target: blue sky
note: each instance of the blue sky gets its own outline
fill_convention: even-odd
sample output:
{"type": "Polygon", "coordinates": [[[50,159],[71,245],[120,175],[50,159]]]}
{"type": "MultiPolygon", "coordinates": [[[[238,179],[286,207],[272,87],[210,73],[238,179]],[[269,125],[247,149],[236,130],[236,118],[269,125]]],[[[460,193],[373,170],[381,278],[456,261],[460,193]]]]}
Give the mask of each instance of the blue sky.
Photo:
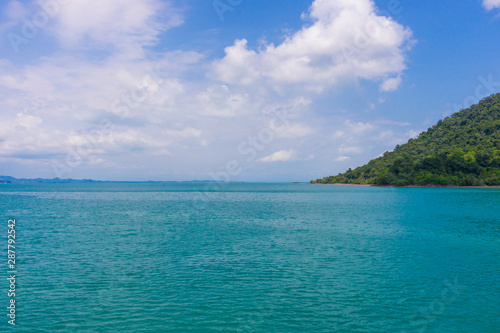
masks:
{"type": "Polygon", "coordinates": [[[237,181],[306,181],[333,174],[361,165],[415,136],[442,118],[500,90],[500,0],[440,1],[299,0],[295,1],[231,0],[132,1],[128,0],[39,0],[2,2],[0,12],[0,174],[17,177],[86,178],[118,180],[178,180],[211,179],[237,181]]]}

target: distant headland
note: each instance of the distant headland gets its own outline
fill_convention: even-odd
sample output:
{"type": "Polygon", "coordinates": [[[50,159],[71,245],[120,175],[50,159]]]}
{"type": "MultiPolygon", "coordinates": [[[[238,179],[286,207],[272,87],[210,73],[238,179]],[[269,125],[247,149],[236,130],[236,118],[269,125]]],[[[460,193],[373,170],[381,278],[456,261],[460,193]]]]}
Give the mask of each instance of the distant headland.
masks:
{"type": "Polygon", "coordinates": [[[495,94],[466,109],[460,111],[440,121],[435,125],[419,135],[417,139],[411,139],[405,144],[396,146],[392,152],[386,152],[380,157],[372,160],[364,166],[348,170],[344,173],[315,180],[311,180],[311,184],[367,184],[383,186],[429,187],[472,186],[500,186],[500,94],[495,94]]]}

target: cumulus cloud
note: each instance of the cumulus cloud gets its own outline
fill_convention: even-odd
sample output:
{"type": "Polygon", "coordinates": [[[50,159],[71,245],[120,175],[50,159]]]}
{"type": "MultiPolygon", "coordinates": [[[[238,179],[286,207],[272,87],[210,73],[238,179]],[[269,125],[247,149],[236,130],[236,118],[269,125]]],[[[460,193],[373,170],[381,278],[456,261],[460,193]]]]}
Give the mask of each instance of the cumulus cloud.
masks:
{"type": "Polygon", "coordinates": [[[500,8],[500,0],[483,0],[483,5],[488,11],[496,8],[500,8]]]}
{"type": "Polygon", "coordinates": [[[90,48],[111,48],[128,57],[136,57],[142,54],[142,47],[154,44],[158,39],[158,34],[163,31],[182,24],[183,20],[179,12],[167,3],[156,0],[135,1],[131,0],[104,0],[97,2],[81,0],[72,0],[59,6],[52,31],[58,38],[64,47],[73,49],[90,48]],[[167,13],[161,17],[159,13],[167,13]]]}
{"type": "MultiPolygon", "coordinates": [[[[109,159],[119,160],[126,165],[126,156],[143,153],[147,156],[157,154],[168,155],[167,146],[180,145],[186,140],[200,137],[202,133],[181,115],[179,111],[187,97],[184,84],[180,78],[187,69],[191,70],[203,59],[199,53],[178,51],[156,53],[153,58],[143,48],[155,43],[160,33],[182,22],[179,12],[169,7],[167,2],[152,0],[138,2],[106,0],[98,3],[77,0],[68,2],[56,1],[38,3],[43,7],[48,3],[62,5],[51,8],[57,12],[43,31],[59,40],[61,46],[52,54],[38,57],[21,65],[13,65],[8,59],[0,59],[0,105],[4,111],[0,124],[0,160],[15,160],[19,163],[27,163],[35,157],[39,164],[38,170],[53,171],[50,166],[53,161],[66,164],[67,158],[85,160],[77,165],[110,165],[109,159]],[[113,130],[104,135],[99,125],[105,119],[113,125],[113,130]]],[[[30,11],[14,0],[7,8],[6,16],[13,22],[30,11]]],[[[32,5],[28,8],[40,11],[40,7],[32,5]]]]}
{"type": "Polygon", "coordinates": [[[246,39],[236,40],[233,45],[225,49],[225,58],[214,63],[213,74],[220,80],[230,84],[249,85],[263,80],[275,84],[306,84],[320,90],[326,86],[347,80],[363,79],[381,81],[381,90],[386,91],[395,90],[401,81],[400,75],[406,67],[404,53],[412,43],[412,32],[388,17],[378,15],[374,2],[370,0],[315,0],[312,5],[308,16],[312,24],[307,23],[301,30],[288,37],[279,45],[269,44],[258,50],[249,50],[246,39]]]}
{"type": "Polygon", "coordinates": [[[268,156],[259,159],[260,162],[284,162],[292,160],[295,158],[296,152],[292,149],[288,149],[290,150],[282,150],[274,153],[268,156]]]}
{"type": "Polygon", "coordinates": [[[399,77],[391,78],[390,78],[386,80],[381,84],[380,89],[381,91],[388,92],[397,90],[402,81],[401,76],[397,76],[399,77]]]}

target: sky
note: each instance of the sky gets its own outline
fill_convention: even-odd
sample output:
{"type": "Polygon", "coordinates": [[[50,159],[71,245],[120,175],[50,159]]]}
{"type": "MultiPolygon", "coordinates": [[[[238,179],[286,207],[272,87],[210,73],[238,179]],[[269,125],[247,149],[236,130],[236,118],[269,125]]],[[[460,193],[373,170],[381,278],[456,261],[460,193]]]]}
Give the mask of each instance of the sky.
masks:
{"type": "Polygon", "coordinates": [[[0,174],[21,178],[59,178],[141,181],[150,180],[307,181],[338,173],[362,165],[414,137],[443,118],[500,91],[500,0],[436,1],[397,0],[376,1],[364,0],[133,0],[13,0],[0,3],[0,174]]]}

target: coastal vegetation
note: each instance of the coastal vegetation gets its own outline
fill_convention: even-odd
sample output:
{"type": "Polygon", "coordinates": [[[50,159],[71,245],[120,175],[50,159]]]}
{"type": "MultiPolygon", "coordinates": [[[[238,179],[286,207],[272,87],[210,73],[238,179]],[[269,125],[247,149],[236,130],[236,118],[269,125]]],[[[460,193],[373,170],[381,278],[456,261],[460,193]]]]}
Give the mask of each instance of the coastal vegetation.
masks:
{"type": "Polygon", "coordinates": [[[334,183],[355,184],[367,184],[400,186],[419,185],[452,185],[467,186],[500,185],[500,93],[484,99],[479,103],[445,118],[414,139],[410,139],[406,144],[396,146],[392,152],[386,152],[380,157],[372,160],[364,166],[348,170],[344,173],[311,181],[311,183],[328,184],[334,183]]]}

